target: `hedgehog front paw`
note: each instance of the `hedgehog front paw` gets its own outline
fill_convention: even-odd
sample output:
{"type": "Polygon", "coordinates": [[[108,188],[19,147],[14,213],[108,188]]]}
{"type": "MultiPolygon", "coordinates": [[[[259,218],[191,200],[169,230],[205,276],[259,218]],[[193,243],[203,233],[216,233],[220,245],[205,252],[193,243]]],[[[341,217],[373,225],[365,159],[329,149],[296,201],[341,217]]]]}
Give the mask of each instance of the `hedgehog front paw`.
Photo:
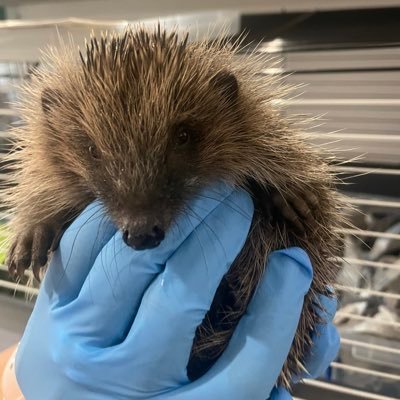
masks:
{"type": "Polygon", "coordinates": [[[41,224],[33,227],[16,238],[9,251],[7,262],[9,273],[14,278],[22,278],[25,270],[31,267],[35,278],[40,282],[40,271],[47,264],[49,253],[57,236],[57,230],[49,224],[41,224]]]}
{"type": "Polygon", "coordinates": [[[310,225],[314,223],[315,219],[315,211],[319,205],[318,197],[310,191],[308,191],[302,195],[289,194],[284,197],[277,191],[272,194],[273,205],[278,208],[283,217],[291,223],[301,232],[306,232],[305,225],[310,225]]]}

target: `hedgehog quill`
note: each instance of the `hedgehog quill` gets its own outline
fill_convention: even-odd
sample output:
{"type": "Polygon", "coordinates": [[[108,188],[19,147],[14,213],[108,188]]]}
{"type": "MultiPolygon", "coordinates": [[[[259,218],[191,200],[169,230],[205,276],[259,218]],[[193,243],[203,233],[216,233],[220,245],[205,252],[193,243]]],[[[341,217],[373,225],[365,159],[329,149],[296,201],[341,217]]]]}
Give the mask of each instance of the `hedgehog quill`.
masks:
{"type": "Polygon", "coordinates": [[[189,379],[195,379],[205,373],[223,351],[246,308],[263,274],[267,257],[273,250],[296,245],[306,250],[312,261],[314,277],[311,289],[306,297],[296,336],[278,382],[289,388],[292,375],[302,371],[304,356],[310,348],[313,329],[319,321],[315,306],[316,294],[327,293],[327,287],[333,285],[339,270],[336,260],[340,250],[336,230],[344,225],[341,209],[345,206],[335,188],[335,178],[320,154],[307,143],[301,131],[276,108],[275,100],[285,94],[285,89],[279,90],[276,78],[263,76],[259,73],[265,60],[254,53],[239,58],[240,46],[222,40],[190,42],[175,31],[167,32],[158,27],[151,32],[141,27],[128,29],[122,34],[106,34],[97,39],[93,37],[79,57],[71,47],[50,51],[46,60],[52,68],[39,68],[25,87],[23,99],[19,107],[24,125],[14,129],[16,150],[9,156],[14,165],[13,184],[5,198],[14,216],[11,222],[12,238],[8,260],[10,274],[20,275],[31,266],[36,277],[47,263],[65,227],[93,200],[101,200],[128,245],[138,250],[154,248],[162,241],[167,230],[193,197],[205,187],[219,180],[244,188],[253,196],[255,211],[250,232],[242,250],[221,283],[210,310],[197,330],[188,367],[189,379]]]}

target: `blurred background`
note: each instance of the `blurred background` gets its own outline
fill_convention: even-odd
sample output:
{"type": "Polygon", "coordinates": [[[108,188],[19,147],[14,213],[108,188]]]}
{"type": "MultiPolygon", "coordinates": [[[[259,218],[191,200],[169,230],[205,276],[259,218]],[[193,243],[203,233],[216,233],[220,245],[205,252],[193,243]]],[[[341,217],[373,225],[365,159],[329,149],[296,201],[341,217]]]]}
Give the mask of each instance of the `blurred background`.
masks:
{"type": "MultiPolygon", "coordinates": [[[[296,387],[296,399],[355,399],[388,400],[400,399],[400,1],[378,0],[269,0],[259,1],[229,0],[197,1],[169,0],[158,2],[150,0],[70,1],[0,0],[0,186],[4,186],[7,167],[3,160],[10,138],[8,131],[11,124],[18,124],[18,115],[9,104],[15,99],[19,83],[29,78],[31,70],[39,61],[40,49],[49,44],[57,45],[58,36],[66,37],[71,33],[78,45],[93,30],[123,30],[127,23],[138,21],[151,24],[159,20],[169,26],[177,25],[193,32],[206,33],[210,25],[229,25],[227,33],[232,39],[245,30],[248,34],[246,40],[250,47],[259,44],[257,51],[270,53],[279,60],[272,69],[268,64],[260,73],[265,75],[274,74],[293,84],[305,84],[288,103],[287,114],[319,115],[323,119],[312,128],[311,141],[317,146],[328,147],[342,161],[357,157],[352,163],[334,166],[346,183],[340,188],[362,212],[354,215],[353,222],[361,231],[346,230],[346,242],[344,258],[345,271],[338,286],[341,304],[336,320],[342,335],[342,347],[339,356],[324,377],[316,381],[307,381],[296,387]]],[[[0,254],[0,351],[18,341],[34,303],[38,289],[14,283],[9,280],[0,254]]],[[[7,210],[0,205],[2,221],[8,220],[7,210]]],[[[4,225],[0,225],[0,241],[7,235],[4,225]]]]}

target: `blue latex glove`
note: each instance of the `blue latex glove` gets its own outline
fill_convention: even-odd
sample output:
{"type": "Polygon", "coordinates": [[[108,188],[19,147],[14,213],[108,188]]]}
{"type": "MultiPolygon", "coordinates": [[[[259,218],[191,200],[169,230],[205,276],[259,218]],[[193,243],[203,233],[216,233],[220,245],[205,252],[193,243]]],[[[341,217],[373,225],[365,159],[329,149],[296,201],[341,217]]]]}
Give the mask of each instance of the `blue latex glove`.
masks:
{"type": "MultiPolygon", "coordinates": [[[[298,323],[304,296],[307,292],[312,278],[312,271],[308,257],[302,250],[295,248],[272,253],[269,259],[267,272],[225,352],[208,373],[195,382],[189,382],[185,372],[195,331],[209,308],[219,283],[243,245],[249,230],[253,208],[251,198],[244,192],[222,185],[205,193],[193,202],[190,215],[180,217],[159,247],[151,250],[135,251],[124,244],[121,235],[105,215],[99,203],[90,205],[65,233],[44,280],[32,315],[20,344],[16,359],[16,373],[19,384],[27,400],[95,400],[172,399],[181,400],[228,399],[232,400],[247,399],[264,400],[270,395],[289,350],[298,323]]],[[[326,348],[316,346],[310,364],[318,372],[327,367],[337,348],[327,357],[326,348]]],[[[286,399],[287,392],[274,390],[271,399],[286,399]]],[[[327,332],[336,333],[330,323],[319,338],[326,342],[327,332]]]]}
{"type": "MultiPolygon", "coordinates": [[[[337,306],[337,302],[335,298],[330,298],[323,296],[319,296],[318,302],[321,307],[319,313],[325,323],[316,325],[315,331],[312,336],[313,342],[313,347],[311,353],[305,361],[305,366],[308,371],[295,379],[295,383],[306,378],[318,378],[326,371],[330,364],[337,356],[340,346],[340,337],[336,328],[332,322],[336,312],[337,306]]],[[[292,400],[292,397],[286,389],[274,387],[269,400],[292,400]]]]}

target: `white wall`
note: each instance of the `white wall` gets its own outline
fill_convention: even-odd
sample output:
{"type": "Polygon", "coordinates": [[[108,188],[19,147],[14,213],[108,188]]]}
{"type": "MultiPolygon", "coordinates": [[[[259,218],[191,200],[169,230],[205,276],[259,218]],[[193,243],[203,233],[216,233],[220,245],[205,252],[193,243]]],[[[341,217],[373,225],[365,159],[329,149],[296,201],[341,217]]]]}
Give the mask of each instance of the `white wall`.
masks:
{"type": "MultiPolygon", "coordinates": [[[[106,30],[111,31],[124,29],[128,22],[124,20],[70,19],[19,20],[0,22],[0,61],[10,61],[14,62],[25,61],[36,61],[40,55],[40,50],[50,46],[57,46],[61,38],[67,41],[70,34],[73,38],[75,44],[83,47],[84,39],[89,37],[92,30],[98,33],[106,30]]],[[[157,19],[141,19],[141,23],[152,25],[159,21],[168,28],[178,26],[182,29],[189,31],[192,37],[201,36],[209,33],[210,25],[216,27],[215,32],[222,27],[226,27],[226,31],[233,34],[238,32],[240,23],[239,14],[231,11],[224,12],[213,12],[184,15],[178,15],[157,19]]]]}
{"type": "Polygon", "coordinates": [[[21,5],[14,8],[13,14],[20,18],[31,19],[75,17],[86,18],[128,19],[133,20],[167,15],[215,10],[242,10],[248,12],[270,12],[312,10],[392,6],[400,5],[400,0],[145,0],[103,0],[65,1],[51,1],[35,4],[31,1],[20,0],[21,5]]]}
{"type": "Polygon", "coordinates": [[[83,42],[83,38],[88,36],[95,20],[95,24],[98,30],[107,29],[111,30],[119,27],[118,22],[135,21],[152,18],[166,19],[169,24],[177,24],[182,27],[189,26],[192,31],[198,30],[202,32],[208,29],[210,23],[217,25],[228,24],[232,32],[237,32],[239,25],[239,18],[240,12],[272,12],[367,7],[389,6],[400,5],[400,0],[220,0],[119,0],[47,1],[39,3],[34,0],[18,0],[19,6],[8,6],[7,15],[11,18],[19,19],[14,23],[0,22],[0,61],[8,60],[13,61],[37,60],[40,48],[58,43],[56,27],[57,23],[61,36],[72,34],[79,45],[83,42]],[[71,17],[80,19],[79,21],[70,19],[71,17]],[[91,22],[84,19],[91,19],[91,22]]]}

